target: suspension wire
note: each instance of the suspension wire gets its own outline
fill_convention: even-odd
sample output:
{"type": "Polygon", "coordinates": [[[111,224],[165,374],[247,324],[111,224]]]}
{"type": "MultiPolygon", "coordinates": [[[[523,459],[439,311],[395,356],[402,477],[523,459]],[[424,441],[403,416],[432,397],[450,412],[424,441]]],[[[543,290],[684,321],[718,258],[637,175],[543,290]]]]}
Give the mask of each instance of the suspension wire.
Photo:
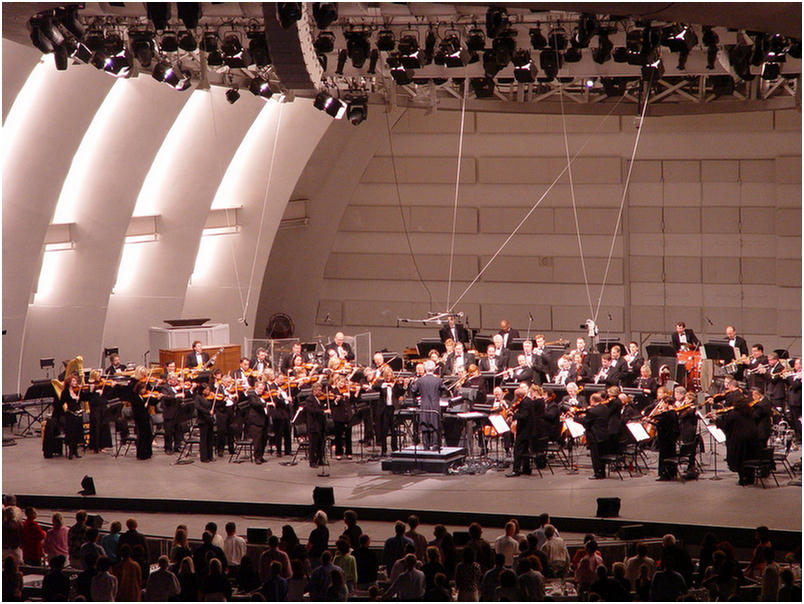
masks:
{"type": "Polygon", "coordinates": [[[462,102],[459,136],[457,159],[457,170],[455,185],[453,216],[450,252],[449,267],[446,302],[445,308],[449,308],[451,293],[454,259],[454,254],[456,230],[460,180],[464,131],[466,101],[468,94],[468,79],[464,78],[464,92],[462,102]]]}
{"type": "Polygon", "coordinates": [[[572,162],[576,160],[591,140],[600,130],[605,122],[613,113],[625,96],[620,96],[607,115],[603,118],[595,131],[591,133],[587,139],[572,158],[566,167],[559,173],[539,199],[535,203],[511,233],[500,246],[492,257],[483,267],[477,275],[446,312],[451,312],[480,278],[527,220],[546,197],[568,169],[572,162]]]}
{"type": "MultiPolygon", "coordinates": [[[[431,311],[433,307],[433,298],[431,290],[424,280],[414,253],[403,209],[393,145],[392,126],[390,123],[389,112],[385,111],[385,116],[394,180],[398,208],[409,252],[420,282],[426,291],[428,296],[428,307],[431,311]]],[[[398,123],[407,112],[407,108],[405,108],[402,113],[394,124],[398,123]]]]}
{"type": "Polygon", "coordinates": [[[566,122],[566,116],[564,110],[564,97],[563,86],[559,93],[562,116],[562,121],[563,133],[567,163],[573,214],[579,250],[585,287],[590,311],[590,315],[594,312],[583,248],[578,216],[574,186],[573,172],[570,166],[570,155],[566,122]]]}
{"type": "MultiPolygon", "coordinates": [[[[264,218],[268,202],[268,197],[274,168],[283,111],[284,103],[279,103],[276,129],[275,130],[267,181],[266,182],[261,213],[257,240],[254,249],[259,250],[261,242],[264,228],[264,218]]],[[[243,305],[243,315],[242,317],[245,322],[247,308],[250,300],[256,267],[257,256],[256,251],[252,258],[252,263],[245,302],[243,305]]],[[[239,277],[238,279],[238,291],[240,290],[239,277]]],[[[236,261],[235,263],[235,271],[237,276],[236,261]]]]}
{"type": "Polygon", "coordinates": [[[615,225],[610,248],[596,309],[592,318],[596,324],[602,301],[616,241],[616,239],[622,217],[625,200],[628,192],[632,172],[640,138],[644,127],[644,119],[649,100],[650,91],[652,87],[653,77],[653,72],[646,88],[645,100],[640,118],[639,125],[635,139],[623,192],[615,225]]]}

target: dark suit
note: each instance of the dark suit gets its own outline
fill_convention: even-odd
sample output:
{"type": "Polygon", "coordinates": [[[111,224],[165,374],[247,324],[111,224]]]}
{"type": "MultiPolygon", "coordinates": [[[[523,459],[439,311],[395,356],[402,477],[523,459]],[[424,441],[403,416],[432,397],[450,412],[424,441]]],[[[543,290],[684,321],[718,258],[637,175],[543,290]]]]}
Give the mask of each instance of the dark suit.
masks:
{"type": "Polygon", "coordinates": [[[497,333],[503,337],[503,345],[506,349],[510,348],[513,339],[520,338],[520,335],[517,329],[509,328],[506,340],[506,333],[501,330],[497,333]]]}
{"type": "Polygon", "coordinates": [[[456,324],[453,331],[447,324],[439,330],[439,335],[442,342],[444,342],[451,337],[455,342],[459,341],[465,343],[469,343],[469,333],[463,325],[456,324]]]}
{"type": "MultiPolygon", "coordinates": [[[[341,347],[345,352],[345,360],[350,361],[354,360],[355,356],[350,344],[344,341],[341,347]]],[[[325,359],[328,355],[328,350],[335,350],[337,356],[338,345],[333,341],[328,344],[325,348],[325,359]]]]}
{"type": "Polygon", "coordinates": [[[398,450],[398,442],[396,428],[394,424],[394,414],[396,403],[399,397],[404,396],[404,389],[399,381],[393,384],[386,384],[384,380],[378,380],[375,384],[374,389],[380,393],[379,398],[376,403],[375,414],[375,435],[380,444],[382,457],[387,454],[387,437],[390,432],[391,436],[391,443],[392,451],[398,450]]]}
{"type": "MultiPolygon", "coordinates": [[[[686,328],[684,331],[686,338],[688,344],[692,346],[698,346],[700,342],[694,333],[692,329],[686,328]]],[[[673,332],[671,336],[671,341],[674,348],[677,352],[681,349],[681,344],[679,335],[677,332],[673,332]]]]}
{"type": "Polygon", "coordinates": [[[425,374],[412,385],[411,391],[413,395],[421,397],[421,407],[422,411],[420,425],[422,436],[422,443],[425,448],[440,446],[440,394],[442,387],[441,379],[432,374],[425,374]]]}
{"type": "Polygon", "coordinates": [[[267,428],[267,421],[266,404],[253,390],[248,392],[244,405],[246,408],[246,432],[248,436],[252,441],[254,458],[255,460],[262,459],[265,451],[267,428]]]}
{"type": "MultiPolygon", "coordinates": [[[[191,351],[192,352],[188,353],[185,359],[185,367],[190,368],[194,368],[198,366],[197,356],[195,352],[191,351]]],[[[205,366],[208,361],[209,361],[210,357],[208,353],[204,351],[200,353],[202,361],[200,365],[205,366]]]]}
{"type": "Polygon", "coordinates": [[[479,370],[484,372],[491,371],[500,372],[508,367],[508,354],[503,355],[497,354],[495,357],[495,368],[491,369],[490,357],[479,358],[478,365],[479,370]]]}
{"type": "Polygon", "coordinates": [[[166,385],[161,390],[163,395],[162,400],[163,423],[165,452],[170,453],[177,451],[181,448],[183,437],[181,426],[179,419],[181,406],[185,398],[179,395],[183,392],[179,386],[175,391],[172,386],[166,385]]]}
{"type": "Polygon", "coordinates": [[[587,443],[589,447],[595,477],[605,477],[605,465],[600,458],[606,451],[606,447],[609,437],[608,426],[609,428],[610,411],[606,405],[600,404],[589,408],[585,415],[579,418],[579,422],[585,427],[587,443]]]}
{"type": "Polygon", "coordinates": [[[765,394],[770,400],[773,406],[783,407],[786,399],[786,382],[781,376],[784,369],[781,363],[778,362],[773,368],[769,367],[766,374],[767,380],[765,394]]]}
{"type": "Polygon", "coordinates": [[[602,372],[604,371],[603,367],[592,379],[592,383],[602,383],[608,386],[618,386],[620,379],[619,372],[611,365],[603,376],[602,372]]]}
{"type": "Polygon", "coordinates": [[[786,378],[788,386],[788,422],[795,431],[796,435],[800,438],[801,434],[801,423],[799,420],[802,414],[801,408],[802,394],[802,380],[793,375],[786,378]]]}
{"type": "Polygon", "coordinates": [[[309,440],[309,461],[312,468],[323,462],[325,447],[325,426],[326,422],[325,417],[324,410],[319,401],[311,395],[306,398],[302,404],[304,409],[309,440]]]}
{"type": "MultiPolygon", "coordinates": [[[[749,350],[746,340],[740,336],[735,336],[734,341],[734,348],[738,348],[741,356],[748,356],[749,350]]],[[[727,342],[731,342],[728,339],[727,342]]]]}
{"type": "Polygon", "coordinates": [[[264,372],[268,368],[272,367],[270,360],[267,358],[262,363],[255,358],[250,361],[250,368],[255,371],[259,374],[264,372]]]}
{"type": "MultiPolygon", "coordinates": [[[[453,352],[448,355],[445,362],[445,370],[447,371],[447,375],[455,375],[457,371],[455,364],[455,353],[453,352]]],[[[463,356],[464,361],[463,365],[464,369],[468,369],[469,365],[476,363],[474,355],[469,354],[464,351],[463,356]]]]}
{"type": "MultiPolygon", "coordinates": [[[[517,421],[516,428],[516,434],[514,447],[513,472],[518,473],[531,474],[530,459],[530,455],[532,442],[536,429],[536,402],[529,397],[525,397],[520,402],[512,418],[517,421]]],[[[542,413],[544,409],[544,405],[542,401],[542,413]]]]}
{"type": "Polygon", "coordinates": [[[640,370],[645,361],[641,354],[637,354],[630,364],[626,361],[622,372],[621,379],[624,385],[632,386],[640,375],[640,370]]]}
{"type": "Polygon", "coordinates": [[[768,380],[767,374],[762,374],[754,371],[759,365],[768,365],[768,360],[767,356],[763,354],[756,359],[752,356],[745,370],[751,372],[747,377],[746,381],[749,388],[758,387],[763,393],[765,390],[766,384],[768,380]]]}
{"type": "MultiPolygon", "coordinates": [[[[279,368],[281,373],[286,374],[292,369],[294,354],[293,353],[289,353],[283,356],[279,364],[279,368]]],[[[304,352],[300,352],[298,356],[302,357],[302,362],[306,363],[310,362],[310,355],[304,352]]]]}
{"type": "Polygon", "coordinates": [[[213,430],[214,422],[214,418],[211,413],[212,409],[213,401],[205,399],[199,392],[193,401],[197,415],[200,434],[200,443],[199,447],[200,459],[203,462],[212,461],[214,456],[214,435],[213,430]]]}

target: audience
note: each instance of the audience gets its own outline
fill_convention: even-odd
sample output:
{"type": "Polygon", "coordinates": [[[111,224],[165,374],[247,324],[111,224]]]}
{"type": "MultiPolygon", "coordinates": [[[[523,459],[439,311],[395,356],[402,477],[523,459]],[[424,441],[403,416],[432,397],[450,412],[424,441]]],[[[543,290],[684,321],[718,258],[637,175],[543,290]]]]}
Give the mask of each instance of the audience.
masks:
{"type": "Polygon", "coordinates": [[[266,601],[271,602],[280,602],[287,601],[288,597],[288,580],[282,576],[283,570],[281,562],[275,560],[270,563],[269,572],[260,590],[266,601]]]}
{"type": "Polygon", "coordinates": [[[281,566],[282,570],[281,574],[284,579],[288,580],[292,578],[293,574],[291,567],[291,562],[287,553],[279,549],[279,540],[276,535],[271,535],[268,540],[267,547],[260,556],[258,567],[258,574],[260,582],[265,582],[270,575],[270,570],[273,562],[279,562],[281,566]]]}
{"type": "Polygon", "coordinates": [[[332,582],[332,574],[334,570],[341,574],[343,570],[336,566],[332,562],[332,554],[328,549],[321,553],[321,562],[319,566],[312,571],[309,582],[309,587],[310,599],[313,601],[326,601],[329,589],[332,582]]]}
{"type": "Polygon", "coordinates": [[[182,590],[177,576],[169,569],[170,561],[167,555],[159,556],[158,563],[158,569],[150,574],[147,580],[145,590],[145,600],[158,602],[171,600],[174,596],[178,596],[182,590]]]}
{"type": "Polygon", "coordinates": [[[434,527],[434,540],[428,544],[438,547],[446,571],[447,579],[453,578],[457,559],[457,555],[452,534],[448,532],[445,526],[439,524],[434,527]]]}
{"type": "MultiPolygon", "coordinates": [[[[416,557],[414,553],[410,553],[403,558],[404,569],[391,584],[385,594],[385,599],[389,599],[395,596],[401,601],[412,601],[421,600],[425,593],[425,580],[424,573],[420,570],[416,568],[416,557]]],[[[458,599],[460,599],[460,592],[458,599]]]]}
{"type": "Polygon", "coordinates": [[[64,574],[63,569],[67,559],[62,555],[52,557],[49,562],[50,570],[45,576],[42,582],[42,600],[54,602],[63,601],[67,601],[70,589],[70,582],[68,577],[64,574]]]}
{"type": "Polygon", "coordinates": [[[564,577],[569,569],[570,557],[565,542],[558,534],[554,526],[547,523],[544,527],[545,540],[539,549],[545,555],[547,564],[545,570],[549,576],[558,577],[564,577]]]}
{"type": "Polygon", "coordinates": [[[15,558],[9,555],[4,558],[3,565],[2,588],[2,601],[22,601],[23,579],[23,575],[15,558]]]}
{"type": "Polygon", "coordinates": [[[119,544],[120,534],[122,529],[122,525],[120,521],[113,521],[110,525],[110,532],[102,537],[100,543],[106,555],[110,560],[113,565],[118,561],[117,555],[119,544]]]}
{"type": "Polygon", "coordinates": [[[475,550],[467,545],[463,550],[462,555],[462,561],[457,564],[455,572],[455,583],[458,594],[457,601],[478,601],[480,584],[483,574],[480,564],[476,560],[475,550]]]}
{"type": "Polygon", "coordinates": [[[69,555],[68,538],[68,529],[64,526],[62,514],[57,512],[51,516],[52,528],[47,531],[43,546],[43,550],[48,559],[60,555],[67,557],[69,555]]]}
{"type": "Polygon", "coordinates": [[[636,589],[636,584],[637,578],[641,575],[643,567],[647,568],[647,578],[651,580],[656,569],[656,564],[654,560],[648,556],[648,550],[645,543],[637,543],[636,555],[626,559],[626,577],[629,581],[632,589],[636,589]]]}
{"type": "Polygon", "coordinates": [[[26,519],[22,527],[22,544],[21,542],[23,560],[26,564],[33,565],[41,565],[43,558],[43,545],[46,534],[45,532],[36,521],[37,513],[33,507],[27,507],[25,510],[26,519]]]}
{"type": "Polygon", "coordinates": [[[353,552],[356,564],[357,578],[357,586],[362,588],[375,583],[377,579],[379,563],[375,552],[370,549],[371,541],[369,535],[362,533],[359,538],[359,545],[353,552]]]}
{"type": "Polygon", "coordinates": [[[521,600],[526,601],[543,601],[545,597],[545,579],[543,575],[540,571],[540,562],[535,556],[519,561],[517,568],[517,582],[521,600]]]}
{"type": "Polygon", "coordinates": [[[350,554],[350,546],[348,540],[344,538],[340,538],[336,543],[336,549],[337,553],[333,560],[334,565],[342,569],[346,585],[349,593],[353,592],[357,583],[357,572],[356,561],[353,555],[350,554]]]}
{"type": "Polygon", "coordinates": [[[116,601],[118,589],[118,579],[110,571],[112,566],[112,562],[110,558],[106,556],[102,556],[97,560],[96,567],[96,572],[91,581],[90,590],[90,600],[95,602],[116,601]]]}
{"type": "Polygon", "coordinates": [[[395,535],[387,539],[384,545],[382,563],[390,570],[395,563],[405,555],[405,550],[407,545],[411,545],[415,548],[414,541],[405,535],[405,524],[397,520],[394,526],[395,535]]]}
{"type": "Polygon", "coordinates": [[[305,592],[307,588],[307,584],[310,577],[306,567],[303,562],[297,558],[291,559],[292,576],[288,581],[288,592],[287,597],[288,601],[302,601],[305,592]]]}
{"type": "Polygon", "coordinates": [[[232,589],[231,585],[224,573],[224,566],[225,562],[218,558],[210,558],[207,573],[201,580],[200,585],[200,590],[202,594],[202,599],[206,601],[227,601],[231,598],[232,589]]]}
{"type": "Polygon", "coordinates": [[[348,538],[350,547],[354,550],[359,546],[359,539],[363,532],[360,526],[357,525],[357,520],[358,518],[356,512],[352,510],[346,510],[344,513],[343,518],[345,525],[345,529],[342,536],[348,538]]]}
{"type": "MultiPolygon", "coordinates": [[[[226,538],[224,539],[222,548],[224,552],[228,566],[233,567],[231,571],[235,571],[240,564],[242,558],[246,555],[247,547],[246,541],[243,537],[236,535],[236,524],[233,522],[227,522],[225,526],[226,538]]],[[[213,544],[215,543],[213,537],[213,544]]]]}
{"type": "Polygon", "coordinates": [[[329,531],[327,525],[328,519],[326,513],[319,509],[314,515],[313,520],[315,527],[309,535],[307,547],[311,568],[317,567],[321,562],[321,558],[324,551],[328,549],[329,537],[329,531]]]}
{"type": "Polygon", "coordinates": [[[426,555],[427,562],[421,566],[421,570],[425,573],[425,586],[426,590],[430,590],[435,587],[435,576],[438,574],[446,574],[445,568],[441,562],[441,555],[437,547],[433,546],[427,546],[426,555]]]}
{"type": "Polygon", "coordinates": [[[117,577],[118,583],[118,601],[140,601],[140,597],[142,586],[142,572],[139,564],[132,560],[132,549],[130,545],[126,543],[120,546],[118,553],[120,560],[112,569],[112,573],[117,577]]]}
{"type": "Polygon", "coordinates": [[[505,555],[499,553],[495,555],[495,565],[483,575],[480,585],[480,601],[494,601],[496,591],[499,586],[500,577],[505,565],[505,555]]]}
{"type": "Polygon", "coordinates": [[[505,526],[505,532],[494,541],[494,552],[497,554],[503,554],[505,558],[505,567],[513,567],[514,557],[519,553],[519,542],[514,536],[516,532],[516,527],[514,523],[509,521],[505,526]]]}
{"type": "Polygon", "coordinates": [[[173,564],[172,570],[175,574],[182,561],[187,557],[192,555],[187,534],[187,528],[180,524],[176,529],[170,551],[170,559],[173,564]]]}
{"type": "Polygon", "coordinates": [[[71,567],[78,569],[83,569],[83,565],[80,552],[82,546],[86,541],[86,532],[88,528],[86,525],[87,515],[87,511],[81,510],[76,513],[76,521],[74,525],[69,528],[68,535],[69,561],[71,567]]]}
{"type": "Polygon", "coordinates": [[[419,519],[417,515],[410,515],[407,520],[407,523],[410,528],[404,535],[414,542],[416,558],[420,561],[424,561],[428,544],[425,536],[421,534],[416,530],[419,525],[419,519]]]}
{"type": "Polygon", "coordinates": [[[235,574],[236,581],[239,591],[244,592],[250,592],[261,587],[262,583],[257,570],[251,557],[246,555],[241,558],[241,562],[235,574]]]}
{"type": "Polygon", "coordinates": [[[195,572],[193,557],[187,556],[180,561],[177,577],[180,585],[180,593],[178,599],[181,601],[198,601],[200,596],[200,585],[198,576],[195,572]]]}
{"type": "MultiPolygon", "coordinates": [[[[676,571],[675,567],[678,558],[675,556],[662,557],[662,570],[658,570],[654,575],[651,583],[650,592],[650,601],[675,601],[688,591],[687,583],[686,583],[682,574],[676,571]]],[[[672,544],[675,546],[675,539],[672,544]]]]}

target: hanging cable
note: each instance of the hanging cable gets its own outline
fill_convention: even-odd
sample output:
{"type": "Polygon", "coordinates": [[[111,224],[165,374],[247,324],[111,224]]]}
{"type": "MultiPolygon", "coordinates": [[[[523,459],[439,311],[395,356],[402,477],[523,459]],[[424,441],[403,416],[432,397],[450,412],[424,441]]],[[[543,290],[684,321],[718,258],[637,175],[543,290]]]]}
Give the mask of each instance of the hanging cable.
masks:
{"type": "Polygon", "coordinates": [[[635,158],[637,151],[639,142],[644,125],[644,119],[649,100],[649,96],[653,80],[653,72],[646,88],[645,100],[640,119],[639,125],[635,139],[625,183],[616,221],[614,227],[614,231],[601,286],[600,294],[594,314],[593,319],[596,324],[600,309],[616,241],[617,234],[622,216],[623,209],[629,186],[635,158]]]}
{"type": "Polygon", "coordinates": [[[559,92],[562,117],[562,123],[564,140],[570,189],[573,213],[580,256],[585,287],[591,316],[593,313],[593,306],[589,284],[587,271],[583,249],[577,209],[573,175],[571,167],[565,112],[564,111],[564,101],[563,88],[559,92]]]}
{"type": "Polygon", "coordinates": [[[450,254],[446,303],[445,308],[449,308],[453,271],[455,239],[456,235],[457,215],[461,169],[464,129],[466,101],[469,87],[467,78],[464,78],[464,92],[462,101],[460,127],[457,158],[457,162],[454,201],[450,254]]]}
{"type": "MultiPolygon", "coordinates": [[[[431,311],[433,307],[433,299],[431,291],[424,280],[414,253],[403,209],[393,146],[392,127],[390,123],[389,113],[386,111],[385,116],[394,180],[397,202],[401,220],[410,255],[420,282],[426,291],[428,296],[428,307],[431,311]]],[[[408,112],[406,107],[395,124],[408,112]]]]}
{"type": "Polygon", "coordinates": [[[603,125],[613,113],[625,96],[621,96],[617,101],[607,115],[601,121],[597,128],[586,140],[569,162],[567,166],[559,173],[539,199],[535,203],[507,238],[503,242],[488,262],[483,267],[472,281],[450,307],[447,312],[451,312],[480,278],[485,272],[535,210],[547,196],[555,185],[567,170],[573,161],[578,158],[593,137],[599,132],[603,125]]]}

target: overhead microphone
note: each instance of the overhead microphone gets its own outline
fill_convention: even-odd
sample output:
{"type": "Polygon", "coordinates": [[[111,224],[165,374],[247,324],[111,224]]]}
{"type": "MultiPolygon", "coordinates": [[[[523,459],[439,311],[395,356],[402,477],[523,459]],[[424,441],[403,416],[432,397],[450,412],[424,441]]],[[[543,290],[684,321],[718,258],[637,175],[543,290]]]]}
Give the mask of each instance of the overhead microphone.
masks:
{"type": "Polygon", "coordinates": [[[530,311],[528,313],[529,319],[530,321],[534,321],[533,317],[530,311]]]}
{"type": "Polygon", "coordinates": [[[705,319],[709,325],[714,325],[714,323],[706,316],[704,316],[705,319]]]}

